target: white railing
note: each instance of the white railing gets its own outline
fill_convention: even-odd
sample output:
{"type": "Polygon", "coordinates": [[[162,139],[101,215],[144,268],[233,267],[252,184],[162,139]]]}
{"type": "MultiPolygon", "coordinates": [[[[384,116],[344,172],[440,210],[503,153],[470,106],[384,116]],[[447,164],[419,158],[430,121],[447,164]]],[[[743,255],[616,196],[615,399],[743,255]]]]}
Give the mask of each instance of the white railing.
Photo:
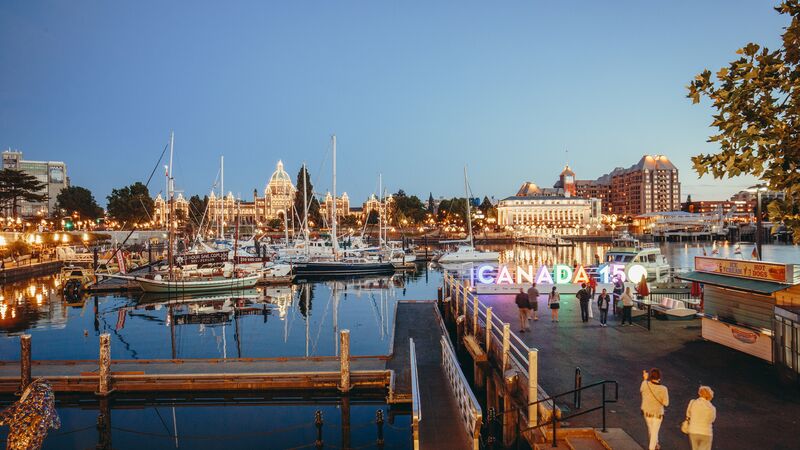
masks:
{"type": "Polygon", "coordinates": [[[442,364],[446,375],[459,407],[461,418],[469,435],[473,442],[473,450],[479,450],[480,436],[480,431],[482,420],[482,410],[469,385],[463,373],[460,368],[456,355],[444,336],[442,336],[440,340],[442,351],[442,364]]]}
{"type": "Polygon", "coordinates": [[[419,450],[420,446],[420,441],[419,424],[422,419],[421,403],[420,398],[419,382],[417,368],[417,363],[415,345],[413,339],[409,337],[411,374],[412,400],[412,423],[413,445],[414,450],[419,450]]]}

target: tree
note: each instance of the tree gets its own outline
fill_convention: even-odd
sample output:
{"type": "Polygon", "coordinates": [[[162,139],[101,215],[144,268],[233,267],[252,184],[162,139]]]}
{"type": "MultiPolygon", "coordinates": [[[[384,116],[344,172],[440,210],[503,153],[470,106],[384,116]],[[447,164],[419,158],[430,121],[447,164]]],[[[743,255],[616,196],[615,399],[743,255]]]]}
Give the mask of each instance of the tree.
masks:
{"type": "Polygon", "coordinates": [[[453,198],[451,199],[446,199],[441,201],[438,210],[437,216],[438,220],[459,220],[465,223],[466,221],[466,203],[464,198],[453,198]]]}
{"type": "Polygon", "coordinates": [[[139,181],[133,184],[119,189],[113,189],[111,195],[107,196],[108,204],[108,214],[116,220],[120,222],[126,222],[130,223],[150,221],[154,208],[154,202],[150,195],[147,187],[139,181]]]}
{"type": "Polygon", "coordinates": [[[76,212],[82,217],[93,219],[103,216],[103,210],[97,203],[90,190],[79,186],[70,186],[62,189],[56,198],[56,208],[60,210],[66,210],[67,215],[76,212]]]}
{"type": "Polygon", "coordinates": [[[800,134],[798,128],[800,121],[800,0],[786,0],[775,8],[777,12],[791,16],[791,21],[782,36],[783,46],[777,50],[771,51],[751,42],[735,52],[741,56],[716,72],[714,81],[709,70],[703,71],[689,84],[687,97],[699,104],[701,97],[707,97],[716,111],[711,126],[718,129],[707,141],[719,144],[720,150],[717,154],[701,154],[692,158],[694,169],[701,176],[709,172],[714,178],[733,177],[744,174],[751,174],[767,182],[770,189],[786,192],[786,199],[783,206],[770,208],[770,220],[782,222],[794,229],[794,242],[800,242],[800,215],[794,213],[800,203],[800,134]]]}
{"type": "Polygon", "coordinates": [[[430,214],[434,214],[435,210],[435,204],[434,199],[431,192],[430,194],[429,192],[429,197],[427,207],[427,212],[430,214]]]}
{"type": "Polygon", "coordinates": [[[373,209],[369,213],[367,219],[367,224],[372,225],[378,224],[379,220],[379,215],[378,211],[373,209]]]}
{"type": "Polygon", "coordinates": [[[23,201],[34,202],[41,202],[46,200],[48,196],[39,193],[45,188],[45,183],[41,182],[34,176],[28,174],[20,170],[7,168],[0,171],[0,205],[8,209],[10,208],[12,216],[16,218],[19,204],[23,201]]]}
{"type": "Polygon", "coordinates": [[[421,200],[415,195],[409,196],[401,188],[397,193],[392,196],[391,209],[389,213],[390,222],[396,225],[401,225],[404,220],[413,224],[419,223],[425,220],[427,210],[421,200]]]}
{"type": "Polygon", "coordinates": [[[199,228],[202,224],[207,209],[208,201],[208,196],[204,196],[202,199],[197,195],[193,195],[189,200],[188,206],[189,212],[189,222],[194,229],[199,228]]]}
{"type": "Polygon", "coordinates": [[[294,209],[297,213],[301,222],[305,216],[305,209],[304,205],[308,204],[308,220],[318,226],[322,225],[322,217],[320,213],[320,204],[317,198],[313,194],[313,187],[306,167],[301,167],[297,177],[296,191],[294,201],[294,209]],[[306,199],[304,204],[303,191],[304,185],[306,199]]]}
{"type": "Polygon", "coordinates": [[[353,214],[349,214],[340,218],[339,224],[344,228],[354,228],[358,226],[358,216],[353,214]]]}
{"type": "Polygon", "coordinates": [[[482,202],[479,207],[479,208],[487,219],[490,218],[497,218],[497,209],[492,203],[486,195],[482,202]]]}

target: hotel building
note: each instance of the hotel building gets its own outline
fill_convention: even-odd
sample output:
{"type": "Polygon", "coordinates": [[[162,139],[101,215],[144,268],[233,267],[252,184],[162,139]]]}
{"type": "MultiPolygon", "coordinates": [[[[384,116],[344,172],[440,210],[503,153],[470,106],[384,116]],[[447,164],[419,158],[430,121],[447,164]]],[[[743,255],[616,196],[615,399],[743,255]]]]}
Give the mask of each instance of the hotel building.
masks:
{"type": "Polygon", "coordinates": [[[498,225],[530,234],[553,235],[551,234],[568,235],[585,234],[591,225],[599,223],[601,212],[601,201],[597,199],[591,199],[579,198],[572,195],[574,184],[569,178],[569,174],[562,173],[563,181],[566,181],[565,187],[541,188],[530,182],[523,183],[516,195],[500,200],[498,207],[498,225]]]}
{"type": "MultiPolygon", "coordinates": [[[[45,186],[39,193],[45,196],[45,200],[41,202],[21,202],[18,206],[17,213],[23,216],[49,215],[55,212],[56,199],[62,189],[69,186],[66,164],[62,162],[48,161],[35,161],[23,160],[23,152],[8,149],[2,153],[2,168],[19,170],[34,177],[45,186]]],[[[7,215],[13,215],[9,205],[7,215]]]]}

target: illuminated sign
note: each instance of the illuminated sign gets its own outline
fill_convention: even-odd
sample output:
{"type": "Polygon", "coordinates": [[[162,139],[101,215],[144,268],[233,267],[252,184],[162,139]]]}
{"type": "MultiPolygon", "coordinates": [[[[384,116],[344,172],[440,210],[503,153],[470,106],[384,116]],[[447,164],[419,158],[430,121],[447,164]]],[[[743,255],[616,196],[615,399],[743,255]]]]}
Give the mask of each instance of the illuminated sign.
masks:
{"type": "Polygon", "coordinates": [[[771,282],[786,283],[793,283],[794,271],[793,265],[789,264],[774,263],[757,261],[751,261],[706,257],[699,256],[695,258],[695,271],[702,272],[771,282]]]}
{"type": "MultiPolygon", "coordinates": [[[[551,270],[546,264],[536,268],[532,265],[524,266],[517,266],[510,268],[506,265],[480,265],[472,274],[473,281],[483,284],[520,284],[524,283],[549,284],[580,284],[589,282],[590,276],[584,267],[580,265],[575,268],[562,264],[555,264],[551,270]]],[[[645,267],[637,264],[628,266],[627,270],[624,264],[611,263],[603,265],[597,270],[596,275],[601,283],[611,283],[618,279],[623,282],[627,281],[639,282],[642,277],[647,277],[647,271],[645,267]]]]}

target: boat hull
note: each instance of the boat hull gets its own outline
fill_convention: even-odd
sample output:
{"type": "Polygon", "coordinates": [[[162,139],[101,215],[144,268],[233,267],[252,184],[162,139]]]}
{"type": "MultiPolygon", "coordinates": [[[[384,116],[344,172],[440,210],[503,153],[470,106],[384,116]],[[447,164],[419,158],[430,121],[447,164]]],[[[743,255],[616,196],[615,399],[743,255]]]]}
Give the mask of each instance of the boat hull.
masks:
{"type": "Polygon", "coordinates": [[[213,292],[231,290],[237,290],[254,288],[261,275],[257,274],[251,276],[236,278],[227,278],[212,280],[155,280],[139,278],[135,278],[144,292],[149,293],[192,293],[213,292]]]}
{"type": "Polygon", "coordinates": [[[360,275],[369,275],[390,274],[394,273],[395,269],[392,263],[388,262],[365,263],[361,264],[354,264],[331,262],[309,262],[298,264],[294,266],[294,273],[298,276],[337,276],[360,275]]]}

